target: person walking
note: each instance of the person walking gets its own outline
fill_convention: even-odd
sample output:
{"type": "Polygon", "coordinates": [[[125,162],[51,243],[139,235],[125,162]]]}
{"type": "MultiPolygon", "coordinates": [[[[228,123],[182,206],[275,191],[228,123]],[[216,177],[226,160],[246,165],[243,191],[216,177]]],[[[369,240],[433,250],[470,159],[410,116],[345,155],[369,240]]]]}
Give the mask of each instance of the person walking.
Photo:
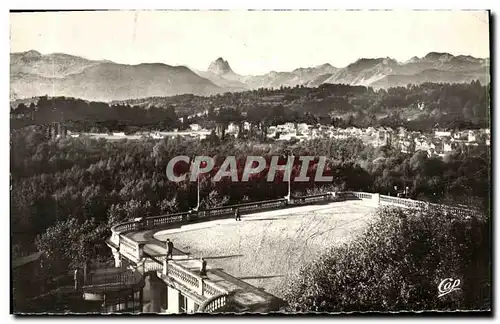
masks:
{"type": "Polygon", "coordinates": [[[200,275],[202,276],[206,276],[206,267],[207,263],[204,258],[201,258],[200,261],[201,261],[200,270],[200,275]]]}
{"type": "Polygon", "coordinates": [[[235,211],[235,220],[237,221],[241,221],[241,216],[238,208],[236,208],[235,211]]]}
{"type": "Polygon", "coordinates": [[[167,255],[167,260],[169,257],[169,255],[172,260],[173,258],[173,249],[174,247],[172,241],[169,240],[171,239],[167,239],[166,241],[167,255]]]}

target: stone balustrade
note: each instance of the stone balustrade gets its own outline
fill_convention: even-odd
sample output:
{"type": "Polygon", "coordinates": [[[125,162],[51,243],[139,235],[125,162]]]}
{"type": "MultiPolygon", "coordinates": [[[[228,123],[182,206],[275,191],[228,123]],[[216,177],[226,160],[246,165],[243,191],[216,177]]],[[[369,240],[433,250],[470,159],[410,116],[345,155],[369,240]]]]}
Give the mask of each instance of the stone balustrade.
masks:
{"type": "Polygon", "coordinates": [[[326,193],[324,194],[320,194],[305,196],[292,196],[290,201],[292,205],[304,205],[316,203],[321,202],[326,202],[331,201],[335,198],[333,193],[326,193]]]}
{"type": "MultiPolygon", "coordinates": [[[[117,246],[121,246],[124,242],[128,250],[135,250],[134,255],[138,255],[137,247],[137,243],[131,240],[126,238],[123,234],[127,232],[150,229],[176,223],[184,222],[196,218],[206,218],[229,215],[232,216],[236,208],[241,212],[258,211],[268,209],[277,209],[287,207],[287,202],[285,198],[280,199],[226,206],[190,213],[186,212],[143,218],[138,220],[125,222],[114,226],[110,229],[112,233],[110,241],[117,246]]],[[[435,204],[430,204],[426,202],[403,198],[381,195],[374,193],[358,192],[346,191],[348,192],[329,193],[298,197],[291,197],[290,201],[291,205],[299,205],[338,200],[355,199],[372,202],[375,206],[384,205],[389,205],[407,208],[428,208],[432,206],[462,213],[471,211],[468,209],[435,204]]]]}
{"type": "Polygon", "coordinates": [[[234,205],[193,212],[185,212],[138,219],[119,224],[112,227],[112,235],[109,241],[118,247],[118,252],[136,263],[144,262],[144,271],[156,271],[176,282],[201,295],[209,298],[204,306],[199,308],[202,312],[212,312],[226,305],[228,292],[221,287],[205,278],[203,278],[178,264],[173,261],[167,261],[165,257],[153,257],[144,253],[142,245],[125,236],[126,232],[152,229],[177,223],[188,222],[193,219],[197,219],[226,216],[233,216],[237,207],[240,212],[254,212],[264,210],[285,208],[289,205],[304,205],[325,202],[354,199],[363,201],[376,206],[391,206],[422,209],[435,208],[461,216],[467,217],[472,211],[468,209],[435,204],[403,198],[381,195],[377,193],[372,193],[349,191],[345,192],[329,193],[291,198],[289,203],[285,198],[280,199],[234,205]]]}
{"type": "MultiPolygon", "coordinates": [[[[129,256],[140,259],[138,244],[132,240],[123,235],[126,232],[151,229],[176,223],[187,222],[193,219],[197,219],[226,216],[233,216],[236,208],[241,212],[253,212],[270,209],[279,209],[288,206],[286,199],[280,199],[226,206],[194,212],[186,212],[150,217],[126,222],[113,226],[111,230],[112,234],[110,240],[112,243],[129,256]]],[[[298,197],[291,197],[290,205],[302,205],[339,200],[354,199],[358,199],[366,201],[375,206],[381,206],[388,205],[406,208],[439,208],[461,215],[471,213],[469,209],[446,206],[408,199],[382,195],[376,193],[356,192],[349,191],[347,192],[329,193],[298,197]]]]}
{"type": "Polygon", "coordinates": [[[172,260],[167,260],[166,256],[152,256],[144,253],[144,272],[152,271],[161,272],[160,276],[165,276],[172,280],[193,291],[197,292],[200,296],[211,297],[222,294],[226,294],[229,292],[215,283],[194,273],[172,260]]]}
{"type": "Polygon", "coordinates": [[[164,263],[166,259],[166,256],[157,256],[153,258],[154,257],[147,256],[145,255],[143,260],[144,264],[143,263],[144,269],[144,273],[146,273],[151,271],[158,272],[156,271],[161,271],[163,272],[164,267],[164,263]]]}
{"type": "Polygon", "coordinates": [[[167,262],[166,267],[167,265],[166,275],[171,278],[192,290],[198,292],[200,291],[201,284],[202,278],[193,273],[187,269],[173,262],[167,262]]]}
{"type": "Polygon", "coordinates": [[[227,305],[228,301],[228,294],[222,293],[224,294],[219,294],[212,297],[208,299],[203,303],[199,306],[198,312],[205,313],[213,313],[218,311],[222,309],[227,305]]]}
{"type": "Polygon", "coordinates": [[[222,294],[227,294],[227,291],[221,287],[220,287],[216,284],[207,280],[203,280],[202,284],[203,286],[203,295],[211,297],[222,294]]]}
{"type": "Polygon", "coordinates": [[[119,235],[119,250],[121,254],[125,254],[126,255],[132,260],[137,261],[141,260],[142,257],[141,253],[140,244],[129,238],[123,235],[119,235]]]}
{"type": "Polygon", "coordinates": [[[406,208],[427,208],[429,204],[425,202],[410,199],[394,197],[390,196],[380,195],[380,205],[389,205],[406,208]]]}

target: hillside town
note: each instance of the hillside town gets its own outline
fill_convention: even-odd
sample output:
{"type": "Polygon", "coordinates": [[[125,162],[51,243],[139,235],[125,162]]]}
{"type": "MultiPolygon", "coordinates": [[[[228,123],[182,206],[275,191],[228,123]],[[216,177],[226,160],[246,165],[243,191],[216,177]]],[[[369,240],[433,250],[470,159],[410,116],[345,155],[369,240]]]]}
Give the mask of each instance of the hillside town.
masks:
{"type": "MultiPolygon", "coordinates": [[[[443,157],[457,149],[483,145],[490,146],[490,129],[449,130],[435,129],[433,133],[426,133],[419,131],[409,131],[404,128],[393,129],[388,127],[350,128],[337,128],[333,126],[317,125],[311,125],[304,123],[287,123],[275,126],[270,126],[267,130],[267,139],[277,141],[301,141],[322,138],[344,139],[354,137],[361,139],[364,144],[376,147],[387,146],[398,149],[402,152],[411,154],[417,151],[426,151],[429,156],[436,156],[443,157]]],[[[251,128],[251,123],[245,122],[240,125],[231,122],[224,131],[219,127],[212,129],[204,129],[198,124],[192,124],[185,130],[138,132],[134,134],[126,134],[122,132],[98,133],[75,133],[68,130],[67,135],[74,137],[86,136],[96,138],[102,138],[110,140],[130,139],[128,140],[153,139],[161,139],[165,137],[182,137],[195,138],[201,140],[206,139],[209,135],[214,133],[219,137],[233,137],[238,138],[241,131],[248,132],[251,128]]],[[[57,137],[67,134],[59,130],[57,137]]]]}

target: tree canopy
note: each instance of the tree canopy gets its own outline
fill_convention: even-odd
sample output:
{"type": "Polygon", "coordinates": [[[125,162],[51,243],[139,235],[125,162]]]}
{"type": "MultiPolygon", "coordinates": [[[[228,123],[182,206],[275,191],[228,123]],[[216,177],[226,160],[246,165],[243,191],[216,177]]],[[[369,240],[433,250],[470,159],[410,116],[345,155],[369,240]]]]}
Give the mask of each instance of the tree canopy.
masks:
{"type": "Polygon", "coordinates": [[[448,214],[442,210],[414,211],[393,208],[379,211],[377,218],[367,229],[364,234],[350,242],[327,251],[318,259],[304,266],[289,283],[286,292],[286,298],[289,303],[287,311],[300,312],[403,311],[428,310],[487,310],[491,308],[491,296],[490,221],[488,216],[480,215],[461,219],[453,214],[448,214]],[[440,297],[438,289],[440,283],[447,278],[460,280],[459,290],[440,297]]]}

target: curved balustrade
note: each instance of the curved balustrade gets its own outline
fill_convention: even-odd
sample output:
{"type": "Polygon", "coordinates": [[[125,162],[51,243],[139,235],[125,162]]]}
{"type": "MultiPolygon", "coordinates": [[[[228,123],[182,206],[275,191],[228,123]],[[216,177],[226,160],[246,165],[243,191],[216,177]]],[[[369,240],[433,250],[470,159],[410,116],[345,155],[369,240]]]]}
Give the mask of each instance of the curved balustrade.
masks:
{"type": "Polygon", "coordinates": [[[224,308],[228,303],[228,298],[229,300],[228,294],[224,293],[223,294],[219,294],[212,297],[208,299],[199,306],[198,312],[207,313],[213,313],[218,311],[224,308]]]}
{"type": "Polygon", "coordinates": [[[124,233],[134,231],[154,228],[169,224],[177,223],[185,221],[191,218],[198,218],[219,216],[226,215],[232,215],[237,207],[241,212],[254,211],[265,209],[280,208],[286,206],[286,199],[281,199],[264,201],[219,207],[191,213],[190,212],[186,212],[150,217],[142,219],[143,220],[130,221],[116,225],[111,228],[112,233],[111,242],[118,246],[119,246],[124,233]]]}
{"type": "Polygon", "coordinates": [[[229,293],[225,289],[212,282],[205,278],[193,273],[189,270],[180,265],[175,263],[175,261],[170,261],[164,256],[152,256],[144,252],[144,272],[153,271],[161,271],[161,275],[167,276],[171,279],[192,290],[197,292],[202,296],[212,297],[217,295],[229,293]]]}
{"type": "Polygon", "coordinates": [[[154,257],[144,253],[142,245],[123,235],[127,232],[149,229],[175,223],[186,222],[192,219],[228,215],[233,215],[236,208],[241,212],[247,212],[283,208],[289,205],[304,205],[322,202],[355,199],[366,201],[376,206],[388,205],[406,208],[416,208],[420,209],[437,208],[462,216],[471,215],[474,211],[468,209],[430,203],[408,199],[363,192],[349,192],[328,193],[299,197],[291,197],[289,202],[284,198],[280,199],[226,206],[195,212],[187,212],[156,216],[118,224],[112,227],[112,235],[110,241],[119,249],[120,253],[126,256],[131,260],[137,262],[144,261],[144,271],[161,271],[162,275],[167,277],[209,299],[200,306],[200,312],[213,312],[225,307],[228,302],[228,291],[214,283],[197,275],[173,261],[166,262],[166,256],[154,257]]]}
{"type": "Polygon", "coordinates": [[[201,285],[202,278],[192,273],[187,269],[177,264],[168,261],[167,266],[167,275],[177,281],[191,289],[198,292],[201,285]]]}
{"type": "Polygon", "coordinates": [[[160,216],[150,217],[145,219],[145,227],[149,229],[149,228],[153,228],[159,226],[180,222],[185,219],[190,214],[187,212],[181,212],[183,213],[178,213],[162,215],[160,216]]]}
{"type": "Polygon", "coordinates": [[[331,193],[327,193],[323,194],[319,194],[307,196],[292,196],[289,202],[293,205],[297,205],[310,204],[318,202],[332,201],[334,197],[335,196],[331,193]]]}
{"type": "Polygon", "coordinates": [[[112,233],[111,242],[112,242],[117,246],[119,245],[120,241],[119,234],[129,231],[133,231],[138,229],[138,222],[136,221],[129,221],[115,225],[111,228],[112,233]]]}
{"type": "Polygon", "coordinates": [[[202,283],[202,284],[203,295],[214,296],[222,294],[226,294],[227,292],[226,290],[213,283],[209,281],[204,280],[202,283]]]}
{"type": "Polygon", "coordinates": [[[167,257],[165,256],[158,256],[154,257],[144,254],[144,273],[152,271],[163,271],[164,265],[164,261],[165,261],[167,257]]]}
{"type": "Polygon", "coordinates": [[[338,200],[346,200],[353,199],[357,198],[353,193],[349,191],[344,191],[346,192],[336,192],[335,194],[335,198],[338,200]]]}
{"type": "Polygon", "coordinates": [[[383,205],[391,205],[403,207],[408,208],[426,208],[428,207],[428,203],[422,201],[418,201],[409,199],[393,197],[390,196],[380,195],[380,203],[383,205]]]}
{"type": "Polygon", "coordinates": [[[119,237],[119,245],[118,243],[120,253],[125,253],[134,260],[140,260],[142,256],[141,255],[141,250],[139,244],[133,240],[125,236],[121,235],[119,237]]]}
{"type": "MultiPolygon", "coordinates": [[[[128,254],[140,259],[138,244],[122,235],[127,232],[155,228],[170,224],[188,221],[192,219],[196,219],[214,217],[228,215],[232,216],[236,208],[243,212],[257,211],[267,209],[277,209],[287,207],[287,199],[280,199],[226,206],[209,209],[191,213],[187,212],[156,216],[134,221],[130,221],[115,225],[111,228],[112,234],[110,241],[128,254]]],[[[291,205],[300,205],[354,198],[371,201],[375,205],[390,205],[408,208],[429,208],[430,204],[426,202],[388,196],[363,192],[349,192],[328,193],[299,197],[291,197],[290,202],[291,205]]],[[[471,213],[468,209],[435,204],[432,204],[433,207],[444,208],[460,214],[471,213]]]]}
{"type": "Polygon", "coordinates": [[[373,199],[373,194],[364,192],[352,192],[352,194],[356,197],[360,199],[373,199]]]}
{"type": "Polygon", "coordinates": [[[477,210],[439,204],[424,202],[426,201],[421,201],[409,199],[380,195],[380,205],[388,205],[406,208],[423,209],[430,209],[430,208],[442,211],[442,212],[449,213],[456,215],[460,217],[469,217],[478,213],[477,210]]]}

